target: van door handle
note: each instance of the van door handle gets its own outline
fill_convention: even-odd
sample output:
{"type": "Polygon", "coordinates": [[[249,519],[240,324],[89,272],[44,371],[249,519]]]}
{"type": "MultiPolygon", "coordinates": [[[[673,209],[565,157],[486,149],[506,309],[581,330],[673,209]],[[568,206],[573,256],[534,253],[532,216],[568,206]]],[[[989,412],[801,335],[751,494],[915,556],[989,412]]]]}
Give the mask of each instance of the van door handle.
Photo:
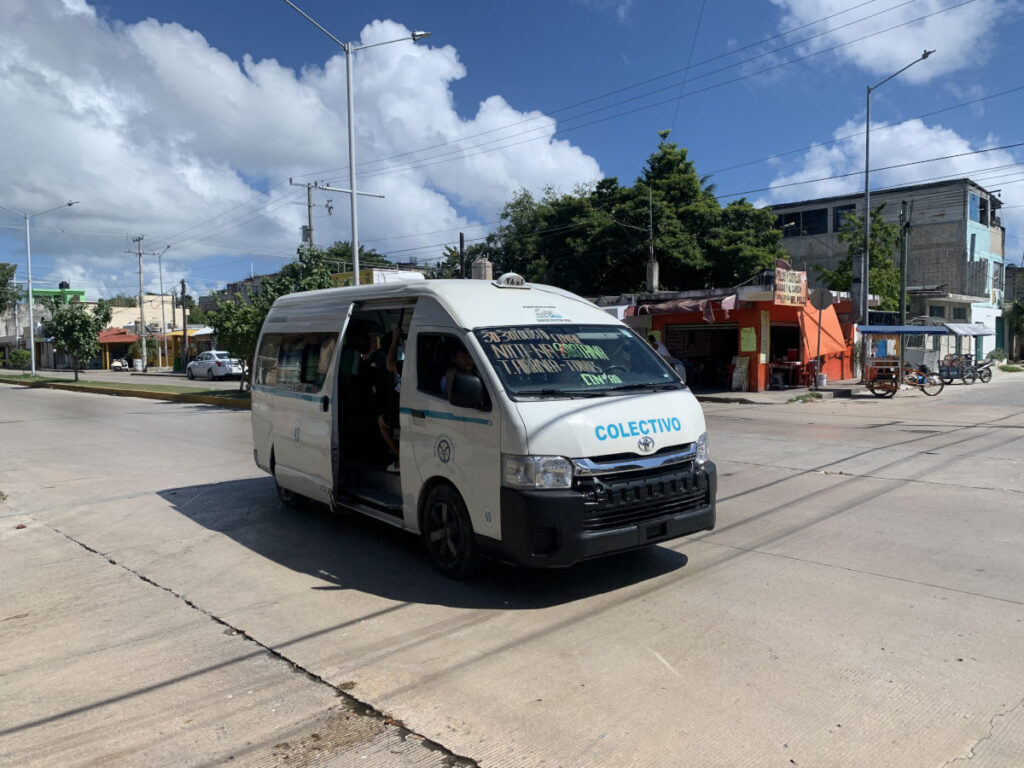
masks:
{"type": "Polygon", "coordinates": [[[425,419],[425,412],[415,409],[411,409],[410,412],[413,418],[425,419]]]}
{"type": "Polygon", "coordinates": [[[329,396],[323,395],[320,402],[321,411],[326,412],[329,410],[330,400],[329,396]]]}

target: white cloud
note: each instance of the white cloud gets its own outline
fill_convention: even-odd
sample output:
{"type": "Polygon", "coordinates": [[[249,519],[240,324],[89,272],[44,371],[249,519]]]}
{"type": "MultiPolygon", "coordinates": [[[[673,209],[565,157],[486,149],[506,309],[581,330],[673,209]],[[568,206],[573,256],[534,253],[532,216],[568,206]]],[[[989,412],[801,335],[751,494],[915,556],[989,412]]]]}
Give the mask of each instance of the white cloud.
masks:
{"type": "MultiPolygon", "coordinates": [[[[328,180],[348,188],[344,54],[297,73],[272,59],[236,61],[212,47],[199,32],[149,19],[133,25],[103,19],[83,0],[5,0],[0,9],[0,133],[5,137],[3,205],[28,212],[42,211],[70,198],[83,201],[72,210],[33,220],[33,267],[37,283],[67,279],[95,295],[137,291],[137,260],[125,252],[124,233],[145,233],[144,251],[175,243],[164,258],[165,284],[185,274],[195,286],[214,283],[216,270],[196,262],[216,255],[240,275],[274,269],[295,251],[300,225],[306,221],[305,192],[286,181],[328,180]]],[[[517,113],[498,95],[485,100],[470,120],[458,117],[449,85],[468,74],[452,47],[432,48],[427,41],[383,46],[355,53],[358,188],[387,195],[359,200],[360,241],[382,251],[432,246],[419,257],[436,257],[462,230],[493,219],[516,189],[567,188],[602,176],[596,161],[568,143],[554,139],[555,121],[538,113],[517,113]],[[511,146],[496,150],[496,138],[511,146]]],[[[343,194],[315,193],[315,203],[333,196],[334,216],[317,207],[314,226],[317,243],[349,238],[348,198],[343,194]]],[[[0,260],[22,261],[21,219],[1,214],[0,260]]],[[[363,28],[361,44],[406,37],[411,31],[394,21],[377,21],[363,28]]],[[[146,287],[152,287],[156,271],[147,260],[146,287]]]]}
{"type": "Polygon", "coordinates": [[[1018,8],[1015,0],[978,0],[946,12],[936,13],[957,4],[944,0],[920,0],[907,4],[893,0],[854,8],[843,14],[852,5],[848,0],[769,0],[783,11],[778,26],[780,30],[792,29],[832,16],[829,20],[794,34],[801,39],[827,30],[837,30],[803,44],[798,49],[802,56],[900,25],[896,28],[838,49],[831,54],[844,63],[851,63],[872,74],[885,77],[905,66],[926,49],[938,51],[934,56],[906,71],[901,77],[912,83],[926,82],[969,66],[978,66],[993,51],[985,42],[999,23],[1018,8]],[[862,22],[847,26],[851,21],[864,18],[862,22]]]}

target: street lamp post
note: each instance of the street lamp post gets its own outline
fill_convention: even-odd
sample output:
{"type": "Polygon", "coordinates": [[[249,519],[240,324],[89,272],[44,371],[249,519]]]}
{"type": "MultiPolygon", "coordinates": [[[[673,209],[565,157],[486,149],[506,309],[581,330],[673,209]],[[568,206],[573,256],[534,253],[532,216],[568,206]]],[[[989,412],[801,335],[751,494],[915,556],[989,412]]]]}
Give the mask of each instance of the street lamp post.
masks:
{"type": "Polygon", "coordinates": [[[71,207],[80,201],[68,201],[67,203],[47,210],[32,214],[28,214],[2,206],[0,208],[7,211],[23,217],[25,225],[26,259],[30,340],[31,368],[31,375],[35,377],[36,371],[35,343],[34,326],[31,263],[30,232],[30,219],[39,216],[67,207],[71,207]]]}
{"type": "Polygon", "coordinates": [[[161,317],[163,340],[163,359],[160,365],[170,365],[170,359],[168,355],[167,338],[167,331],[164,304],[164,291],[162,277],[162,256],[171,246],[167,244],[163,250],[157,254],[160,284],[161,317]]]}
{"type": "Polygon", "coordinates": [[[871,93],[915,64],[928,58],[935,50],[925,49],[921,56],[874,86],[867,86],[866,97],[865,163],[864,196],[864,217],[865,227],[864,252],[861,257],[860,272],[859,321],[863,324],[868,324],[870,249],[870,195],[869,178],[871,93]]]}
{"type": "Polygon", "coordinates": [[[334,190],[348,193],[350,197],[351,227],[351,244],[353,261],[354,285],[360,285],[357,209],[357,191],[356,184],[353,82],[352,59],[356,51],[409,40],[415,42],[430,36],[430,32],[414,31],[406,37],[359,46],[341,41],[289,0],[284,1],[340,46],[346,54],[348,148],[349,162],[349,190],[334,190]]]}

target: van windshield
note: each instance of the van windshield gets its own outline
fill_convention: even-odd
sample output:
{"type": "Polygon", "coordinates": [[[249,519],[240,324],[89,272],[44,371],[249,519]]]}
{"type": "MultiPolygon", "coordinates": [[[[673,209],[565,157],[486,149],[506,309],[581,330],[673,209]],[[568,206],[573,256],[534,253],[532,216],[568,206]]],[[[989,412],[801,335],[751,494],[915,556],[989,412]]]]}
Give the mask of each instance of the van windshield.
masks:
{"type": "Polygon", "coordinates": [[[510,396],[559,397],[601,396],[636,390],[680,388],[684,385],[656,352],[630,329],[612,325],[546,325],[542,326],[510,326],[478,329],[474,332],[510,396]]]}

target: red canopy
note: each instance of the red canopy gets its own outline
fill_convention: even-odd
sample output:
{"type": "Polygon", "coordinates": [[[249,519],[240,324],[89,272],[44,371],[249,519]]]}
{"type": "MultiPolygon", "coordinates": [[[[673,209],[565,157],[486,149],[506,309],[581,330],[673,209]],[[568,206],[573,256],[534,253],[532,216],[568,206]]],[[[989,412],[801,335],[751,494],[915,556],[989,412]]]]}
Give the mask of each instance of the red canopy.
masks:
{"type": "MultiPolygon", "coordinates": [[[[820,355],[827,356],[848,351],[848,345],[842,331],[834,306],[830,305],[821,311],[821,342],[820,355]]],[[[804,360],[809,361],[814,360],[818,353],[818,323],[819,311],[808,304],[798,317],[801,330],[804,360]]]]}

